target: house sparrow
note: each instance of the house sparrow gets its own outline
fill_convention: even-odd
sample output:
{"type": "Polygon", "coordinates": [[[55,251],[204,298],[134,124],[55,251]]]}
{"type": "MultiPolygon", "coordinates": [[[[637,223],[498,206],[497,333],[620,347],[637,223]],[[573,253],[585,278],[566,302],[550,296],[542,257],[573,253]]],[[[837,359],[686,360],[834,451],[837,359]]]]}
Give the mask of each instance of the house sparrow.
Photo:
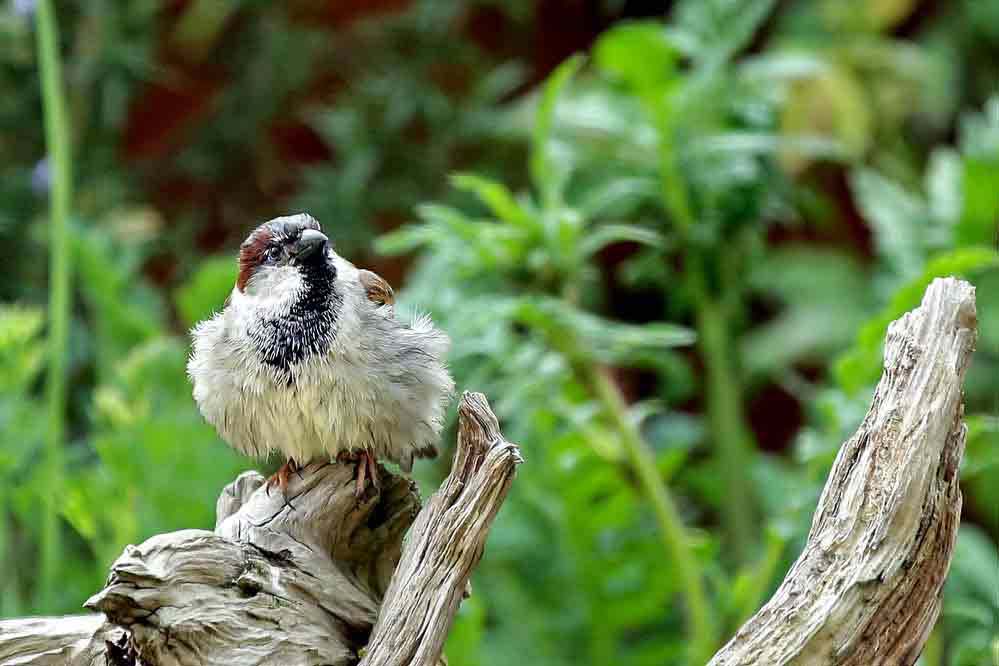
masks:
{"type": "Polygon", "coordinates": [[[316,220],[305,213],[273,219],[255,229],[240,247],[238,279],[222,311],[193,327],[193,350],[187,368],[200,412],[228,444],[245,455],[262,456],[279,449],[288,460],[267,484],[286,490],[289,476],[316,457],[356,460],[356,494],[363,493],[366,475],[377,488],[377,458],[393,461],[408,473],[415,457],[433,457],[454,385],[443,360],[450,340],[423,315],[407,323],[395,318],[393,291],[386,281],[371,271],[359,269],[335,253],[316,220]]]}

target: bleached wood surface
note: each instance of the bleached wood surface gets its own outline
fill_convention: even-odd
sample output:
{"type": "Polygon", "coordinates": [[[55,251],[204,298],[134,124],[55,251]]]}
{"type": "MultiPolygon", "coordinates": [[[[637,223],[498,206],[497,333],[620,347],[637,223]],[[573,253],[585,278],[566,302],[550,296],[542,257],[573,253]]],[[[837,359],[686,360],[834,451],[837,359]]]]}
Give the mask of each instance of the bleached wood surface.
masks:
{"type": "MultiPolygon", "coordinates": [[[[138,650],[148,666],[210,664],[349,664],[361,657],[361,666],[435,665],[490,525],[509,488],[520,457],[517,447],[504,441],[483,396],[467,393],[461,404],[459,442],[452,473],[413,523],[419,502],[409,481],[386,473],[380,495],[371,490],[359,501],[353,498],[352,465],[314,465],[290,481],[291,511],[277,494],[266,496],[260,475],[248,472],[229,485],[219,499],[216,532],[190,530],[154,537],[138,547],[131,547],[114,563],[108,586],[87,603],[104,615],[0,621],[0,665],[131,666],[138,650]]],[[[885,370],[863,424],[840,451],[818,505],[805,549],[771,600],[716,655],[709,666],[913,665],[940,610],[940,596],[955,541],[961,504],[957,473],[964,446],[962,385],[976,339],[974,289],[962,280],[940,279],[929,285],[921,306],[890,325],[885,345],[885,370]]]]}
{"type": "Polygon", "coordinates": [[[467,394],[459,408],[458,448],[451,474],[429,501],[412,526],[409,540],[387,592],[365,656],[359,666],[431,665],[437,662],[473,569],[480,560],[489,528],[510,487],[513,468],[522,461],[517,446],[504,440],[495,417],[482,394],[467,394]]]}
{"type": "Polygon", "coordinates": [[[106,641],[117,642],[126,632],[107,625],[103,614],[73,616],[30,618],[0,621],[0,663],[4,666],[104,666],[109,663],[104,656],[107,649],[106,641]]]}
{"type": "Polygon", "coordinates": [[[961,512],[958,470],[965,444],[962,385],[976,343],[975,289],[966,282],[949,278],[935,280],[927,289],[920,307],[890,324],[885,342],[884,370],[868,412],[855,435],[841,447],[818,505],[806,546],[774,596],[710,662],[710,666],[772,665],[871,666],[876,664],[907,666],[915,663],[939,613],[943,583],[948,572],[961,512]]]}

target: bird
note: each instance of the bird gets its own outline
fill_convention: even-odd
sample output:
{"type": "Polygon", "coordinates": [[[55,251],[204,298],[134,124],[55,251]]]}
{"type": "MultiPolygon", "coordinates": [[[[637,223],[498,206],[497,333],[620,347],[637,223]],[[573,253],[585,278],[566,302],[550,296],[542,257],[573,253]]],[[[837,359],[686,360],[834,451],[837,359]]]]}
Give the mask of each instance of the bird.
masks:
{"type": "Polygon", "coordinates": [[[437,444],[455,387],[445,359],[451,340],[423,313],[405,320],[396,315],[392,287],[375,272],[358,268],[338,254],[314,217],[302,213],[273,218],[254,229],[239,248],[237,280],[221,311],[194,326],[187,371],[199,411],[229,446],[246,455],[260,457],[279,450],[287,460],[265,484],[268,492],[276,485],[286,497],[289,478],[317,458],[355,463],[355,495],[363,496],[368,478],[375,489],[379,488],[378,460],[389,460],[410,473],[414,458],[430,458],[438,455],[437,444]]]}

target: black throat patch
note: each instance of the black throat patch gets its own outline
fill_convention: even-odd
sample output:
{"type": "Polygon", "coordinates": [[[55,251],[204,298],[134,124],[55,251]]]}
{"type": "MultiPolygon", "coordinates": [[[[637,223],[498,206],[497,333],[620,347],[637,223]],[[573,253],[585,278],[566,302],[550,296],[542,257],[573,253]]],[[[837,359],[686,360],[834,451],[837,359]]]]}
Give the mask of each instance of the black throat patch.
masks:
{"type": "Polygon", "coordinates": [[[343,299],[335,286],[336,268],[325,256],[319,261],[306,262],[300,268],[304,278],[305,288],[293,304],[286,315],[267,320],[252,334],[262,361],[267,364],[288,371],[294,365],[314,356],[327,353],[336,339],[337,323],[343,299]]]}

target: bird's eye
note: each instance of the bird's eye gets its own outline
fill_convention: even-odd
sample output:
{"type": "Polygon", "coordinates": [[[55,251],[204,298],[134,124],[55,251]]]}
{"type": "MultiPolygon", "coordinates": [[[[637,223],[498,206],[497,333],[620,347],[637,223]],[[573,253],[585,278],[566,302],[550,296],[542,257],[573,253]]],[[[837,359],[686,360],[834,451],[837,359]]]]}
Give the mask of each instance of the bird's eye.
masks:
{"type": "Polygon", "coordinates": [[[280,247],[275,245],[268,248],[265,255],[265,260],[271,263],[275,262],[279,259],[281,252],[280,247]]]}

